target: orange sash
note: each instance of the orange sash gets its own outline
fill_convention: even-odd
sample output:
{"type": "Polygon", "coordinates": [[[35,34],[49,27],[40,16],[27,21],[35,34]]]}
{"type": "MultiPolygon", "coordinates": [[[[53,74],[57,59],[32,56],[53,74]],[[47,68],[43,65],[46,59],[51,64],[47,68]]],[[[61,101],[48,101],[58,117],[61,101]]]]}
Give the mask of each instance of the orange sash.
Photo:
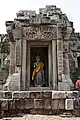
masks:
{"type": "Polygon", "coordinates": [[[34,80],[35,75],[37,75],[40,70],[43,69],[44,65],[43,63],[39,63],[35,69],[34,70],[32,76],[32,80],[34,80]]]}

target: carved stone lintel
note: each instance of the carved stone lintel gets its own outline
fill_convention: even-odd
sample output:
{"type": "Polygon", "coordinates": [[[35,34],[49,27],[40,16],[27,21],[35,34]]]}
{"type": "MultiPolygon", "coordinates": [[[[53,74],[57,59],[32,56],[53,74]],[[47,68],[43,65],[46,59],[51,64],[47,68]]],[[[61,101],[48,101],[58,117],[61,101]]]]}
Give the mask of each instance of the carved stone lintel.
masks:
{"type": "Polygon", "coordinates": [[[27,27],[25,30],[25,35],[23,36],[25,36],[27,40],[37,40],[35,39],[39,40],[37,39],[44,40],[50,40],[58,38],[57,37],[57,32],[56,27],[53,27],[49,26],[51,27],[47,26],[42,27],[44,26],[42,26],[38,27],[40,26],[36,27],[27,27]]]}

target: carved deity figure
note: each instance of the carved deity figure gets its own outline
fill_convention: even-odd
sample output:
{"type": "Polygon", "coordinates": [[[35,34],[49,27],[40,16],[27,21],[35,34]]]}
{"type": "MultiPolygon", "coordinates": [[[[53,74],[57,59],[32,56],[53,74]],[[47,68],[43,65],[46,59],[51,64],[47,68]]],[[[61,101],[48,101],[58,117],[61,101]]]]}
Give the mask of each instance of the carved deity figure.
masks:
{"type": "Polygon", "coordinates": [[[44,68],[44,64],[40,61],[40,56],[36,56],[36,62],[34,62],[34,68],[32,76],[32,80],[34,80],[34,86],[37,87],[43,87],[45,83],[44,71],[43,66],[44,68]]]}

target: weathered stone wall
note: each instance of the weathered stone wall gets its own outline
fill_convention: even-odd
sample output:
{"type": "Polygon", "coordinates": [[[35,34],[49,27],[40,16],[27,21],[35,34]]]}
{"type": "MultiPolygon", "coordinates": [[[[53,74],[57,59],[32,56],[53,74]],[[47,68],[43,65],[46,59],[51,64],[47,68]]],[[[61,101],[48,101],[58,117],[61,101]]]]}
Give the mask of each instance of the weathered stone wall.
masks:
{"type": "Polygon", "coordinates": [[[80,72],[80,69],[78,65],[78,60],[77,59],[80,55],[80,33],[77,33],[73,32],[70,37],[69,44],[69,65],[70,73],[70,77],[75,85],[76,80],[79,79],[80,74],[79,70],[80,72]]]}
{"type": "Polygon", "coordinates": [[[0,90],[3,90],[3,86],[6,82],[6,80],[9,74],[9,61],[8,56],[10,52],[10,50],[9,39],[8,34],[0,34],[0,90]]]}
{"type": "MultiPolygon", "coordinates": [[[[21,10],[17,13],[17,17],[13,20],[15,21],[6,21],[6,30],[9,36],[11,44],[10,47],[10,70],[9,69],[10,74],[12,74],[21,70],[21,76],[22,76],[21,80],[22,90],[25,90],[25,83],[27,76],[26,66],[27,66],[26,62],[28,58],[26,54],[27,48],[26,42],[33,40],[34,41],[50,41],[54,42],[55,39],[55,53],[52,53],[53,59],[54,61],[54,54],[58,57],[55,57],[55,65],[53,62],[53,75],[51,75],[55,78],[52,78],[54,82],[53,84],[53,88],[55,89],[62,90],[70,90],[71,88],[71,84],[73,87],[72,80],[75,85],[74,79],[77,79],[75,75],[76,74],[75,70],[77,65],[77,58],[80,54],[80,51],[76,52],[74,51],[73,53],[73,47],[76,51],[77,50],[77,46],[79,50],[80,41],[79,43],[80,38],[78,34],[74,32],[73,23],[74,22],[69,21],[66,15],[62,13],[61,9],[53,5],[48,5],[44,8],[40,8],[39,10],[39,14],[36,14],[36,11],[28,10],[21,10]],[[77,53],[77,56],[75,57],[74,58],[74,53],[77,53]],[[56,74],[54,69],[55,67],[57,70],[56,74]],[[22,64],[22,69],[21,67],[22,64]]],[[[53,43],[53,47],[52,50],[54,48],[54,44],[53,43]]]]}
{"type": "Polygon", "coordinates": [[[80,101],[77,102],[77,99],[80,99],[80,93],[77,91],[48,91],[19,91],[12,92],[4,91],[5,92],[0,92],[0,116],[3,115],[1,116],[12,114],[19,112],[24,112],[34,114],[55,114],[69,111],[70,112],[73,114],[76,114],[80,111],[79,108],[80,110],[80,101]],[[76,110],[76,113],[75,112],[76,110]]]}

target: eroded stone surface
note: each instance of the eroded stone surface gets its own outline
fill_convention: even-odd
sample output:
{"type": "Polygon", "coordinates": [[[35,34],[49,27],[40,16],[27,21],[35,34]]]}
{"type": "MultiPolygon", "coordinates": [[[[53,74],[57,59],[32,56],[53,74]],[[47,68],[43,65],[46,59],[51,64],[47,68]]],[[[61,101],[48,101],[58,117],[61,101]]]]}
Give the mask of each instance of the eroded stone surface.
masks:
{"type": "Polygon", "coordinates": [[[60,109],[65,109],[65,100],[63,99],[64,100],[59,99],[61,100],[57,99],[59,100],[55,99],[57,100],[52,100],[52,110],[60,110],[58,109],[62,110],[60,109]]]}
{"type": "Polygon", "coordinates": [[[65,109],[68,110],[73,110],[74,109],[73,100],[74,99],[66,99],[65,102],[65,109]]]}
{"type": "Polygon", "coordinates": [[[12,92],[4,91],[3,94],[3,98],[6,99],[12,99],[12,92]]]}
{"type": "Polygon", "coordinates": [[[66,94],[65,91],[52,91],[52,99],[61,99],[59,98],[64,99],[66,98],[66,94]]]}
{"type": "Polygon", "coordinates": [[[10,111],[13,110],[15,111],[17,107],[16,104],[16,100],[11,99],[10,101],[9,99],[9,109],[10,111]]]}
{"type": "Polygon", "coordinates": [[[24,110],[25,108],[25,100],[23,99],[17,99],[16,102],[16,108],[19,110],[24,110]]]}
{"type": "Polygon", "coordinates": [[[8,100],[2,100],[1,103],[1,109],[4,110],[8,110],[8,100]]]}
{"type": "Polygon", "coordinates": [[[15,91],[17,92],[13,92],[13,97],[12,95],[13,99],[18,99],[22,98],[20,99],[30,98],[30,92],[28,91],[15,91]]]}
{"type": "Polygon", "coordinates": [[[25,103],[24,101],[25,105],[25,109],[32,109],[34,106],[34,100],[32,99],[25,99],[25,103]]]}
{"type": "Polygon", "coordinates": [[[35,109],[39,109],[43,108],[43,103],[42,99],[34,99],[34,107],[35,109]]]}
{"type": "Polygon", "coordinates": [[[49,110],[47,109],[51,109],[51,99],[44,99],[43,102],[43,108],[49,110]]]}
{"type": "MultiPolygon", "coordinates": [[[[60,112],[60,113],[65,110],[65,112],[68,111],[72,111],[76,110],[76,115],[78,110],[79,112],[80,107],[80,103],[79,102],[80,98],[79,97],[78,92],[74,91],[67,91],[69,92],[64,91],[64,92],[62,91],[52,91],[52,93],[56,93],[52,95],[54,96],[52,99],[51,92],[51,91],[47,93],[47,91],[42,91],[38,92],[40,91],[36,92],[39,94],[36,94],[35,90],[34,92],[28,91],[18,91],[12,92],[12,94],[9,95],[13,95],[12,96],[12,99],[6,99],[5,96],[7,97],[8,94],[9,93],[11,93],[11,92],[6,91],[5,92],[6,93],[7,93],[7,95],[4,94],[4,92],[3,93],[4,97],[5,98],[0,99],[0,105],[1,111],[5,111],[9,113],[9,112],[12,113],[25,111],[30,113],[37,114],[35,113],[40,114],[54,114],[60,112]],[[43,93],[45,92],[46,94],[44,97],[43,93]],[[75,95],[74,96],[71,94],[75,93],[75,95]],[[31,92],[32,94],[32,99],[31,96],[31,92]],[[77,97],[75,96],[77,93],[77,97]],[[64,95],[65,92],[65,96],[64,95]]],[[[74,111],[73,113],[75,114],[74,111]]]]}

